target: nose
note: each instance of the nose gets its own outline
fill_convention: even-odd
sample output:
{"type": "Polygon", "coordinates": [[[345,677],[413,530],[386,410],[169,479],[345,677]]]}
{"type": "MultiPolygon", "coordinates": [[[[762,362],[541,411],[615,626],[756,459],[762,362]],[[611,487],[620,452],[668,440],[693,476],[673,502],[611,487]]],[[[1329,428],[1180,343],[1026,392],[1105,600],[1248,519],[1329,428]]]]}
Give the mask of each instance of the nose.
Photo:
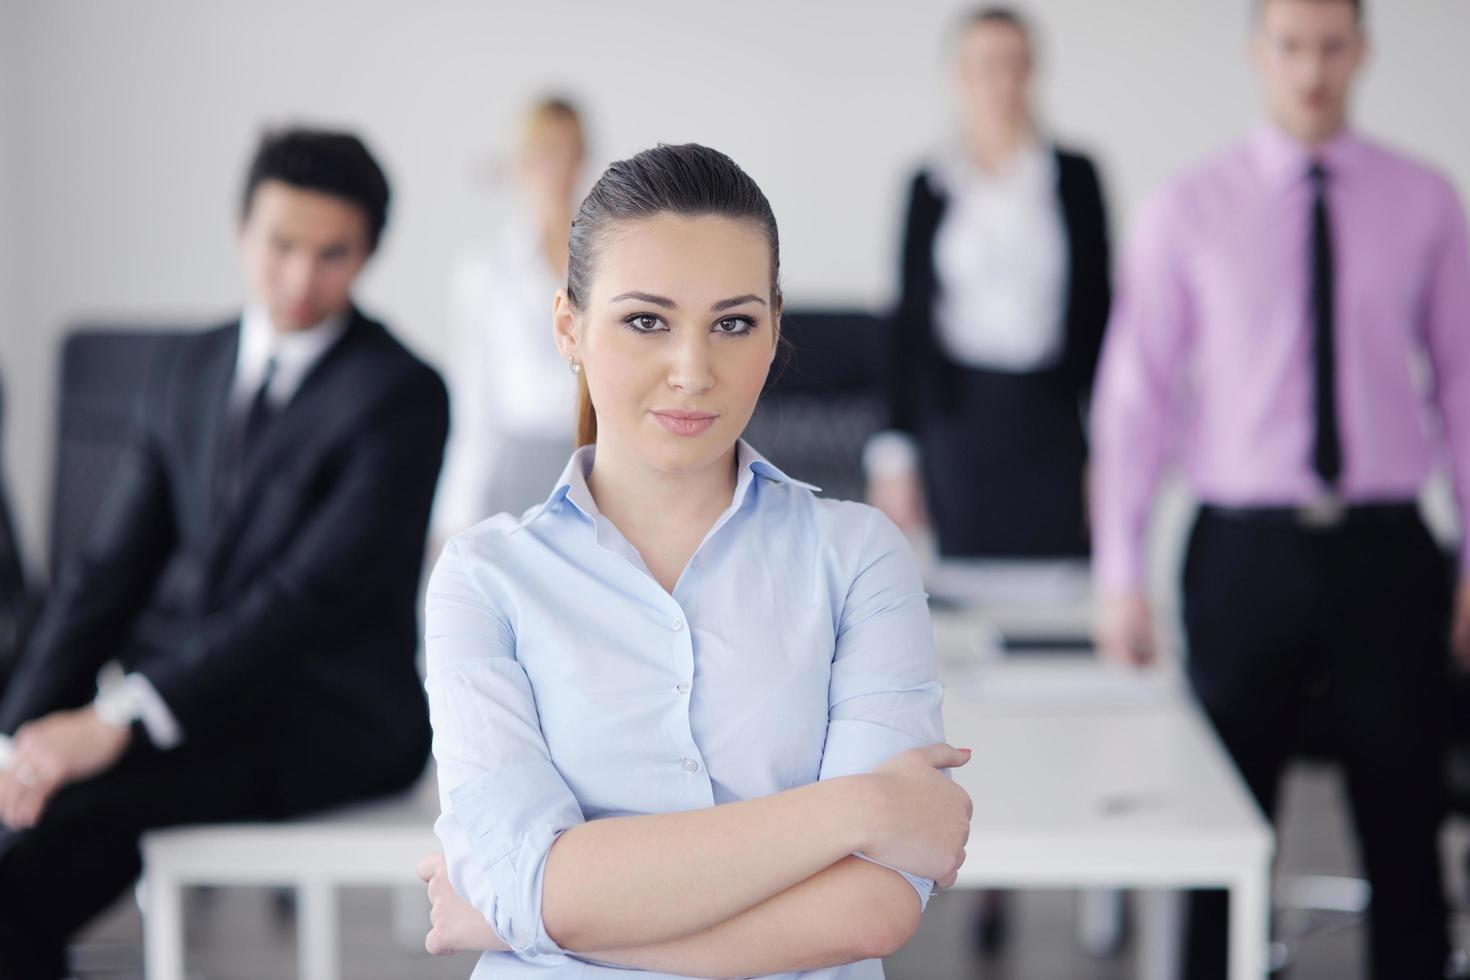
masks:
{"type": "Polygon", "coordinates": [[[703,394],[713,387],[715,380],[712,369],[710,343],[707,331],[696,329],[676,331],[677,340],[672,349],[667,381],[670,387],[687,395],[703,394]]]}
{"type": "Polygon", "coordinates": [[[1303,61],[1301,76],[1303,83],[1309,88],[1314,90],[1320,87],[1327,79],[1330,56],[1325,52],[1318,51],[1312,51],[1303,61]]]}
{"type": "Polygon", "coordinates": [[[289,257],[282,270],[281,282],[289,296],[295,299],[302,299],[312,293],[317,271],[315,259],[309,255],[303,254],[304,250],[298,250],[296,254],[289,257]]]}

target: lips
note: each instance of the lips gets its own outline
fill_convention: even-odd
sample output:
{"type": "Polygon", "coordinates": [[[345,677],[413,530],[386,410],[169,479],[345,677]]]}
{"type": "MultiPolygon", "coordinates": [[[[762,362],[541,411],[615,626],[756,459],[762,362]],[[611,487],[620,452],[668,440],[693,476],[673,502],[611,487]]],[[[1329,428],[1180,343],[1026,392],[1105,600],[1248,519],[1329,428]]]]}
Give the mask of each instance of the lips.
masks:
{"type": "Polygon", "coordinates": [[[682,436],[697,436],[708,430],[718,420],[718,415],[708,412],[674,409],[660,409],[651,412],[657,422],[670,433],[682,436]]]}

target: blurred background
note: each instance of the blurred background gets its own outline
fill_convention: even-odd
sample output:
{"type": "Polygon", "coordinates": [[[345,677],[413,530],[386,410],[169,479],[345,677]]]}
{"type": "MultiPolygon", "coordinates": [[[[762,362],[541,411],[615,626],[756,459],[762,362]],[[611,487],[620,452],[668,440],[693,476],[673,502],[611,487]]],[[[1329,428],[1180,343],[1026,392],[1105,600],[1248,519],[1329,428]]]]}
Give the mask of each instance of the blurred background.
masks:
{"type": "MultiPolygon", "coordinates": [[[[441,371],[452,367],[451,272],[459,255],[493,246],[516,205],[515,161],[527,107],[549,94],[567,97],[581,112],[587,139],[586,177],[652,143],[698,141],[726,151],[761,184],[781,224],[783,283],[789,308],[885,313],[894,305],[907,178],[960,130],[946,76],[948,37],[969,3],[912,0],[904,2],[694,4],[675,0],[371,3],[324,0],[309,3],[67,2],[0,0],[0,374],[6,399],[2,463],[24,559],[41,582],[52,522],[60,343],[76,324],[185,326],[224,321],[245,299],[234,235],[245,164],[264,129],[296,123],[357,131],[384,166],[394,191],[387,232],[356,293],[357,302],[441,371]]],[[[1098,163],[1117,255],[1148,192],[1182,168],[1237,139],[1262,117],[1260,89],[1247,59],[1251,0],[1037,0],[1017,5],[1036,27],[1040,126],[1098,163]]],[[[961,892],[936,899],[917,939],[888,964],[891,978],[1136,976],[1148,960],[1115,900],[1038,890],[1003,902],[961,892]],[[1008,934],[994,932],[1000,906],[1008,934]]],[[[1470,86],[1470,5],[1462,0],[1372,2],[1367,23],[1374,48],[1353,111],[1356,128],[1438,166],[1462,191],[1470,189],[1470,132],[1458,103],[1470,86]]],[[[289,976],[296,956],[288,898],[242,891],[200,903],[190,914],[192,961],[209,976],[289,976]]],[[[1357,869],[1332,770],[1296,771],[1285,798],[1281,870],[1353,875],[1357,869]]],[[[346,892],[342,906],[346,976],[468,975],[469,960],[424,961],[404,942],[400,902],[385,893],[346,892]]],[[[1151,547],[1150,584],[1168,618],[1190,502],[1175,484],[1164,497],[1151,547]]],[[[123,902],[90,933],[89,976],[136,975],[137,903],[123,902]]],[[[1297,977],[1364,977],[1358,921],[1349,913],[1300,958],[1297,977]]],[[[1424,498],[1432,527],[1448,542],[1457,530],[1442,474],[1424,498]]],[[[1462,895],[1463,834],[1445,845],[1454,888],[1462,895]]],[[[861,432],[846,463],[858,481],[861,432]]],[[[1059,638],[1042,627],[1036,646],[1059,638]]],[[[778,457],[799,478],[802,466],[778,457]]]]}
{"type": "MultiPolygon", "coordinates": [[[[349,3],[52,3],[3,0],[0,17],[0,293],[6,298],[0,368],[14,414],[4,440],[15,508],[28,555],[40,555],[46,519],[56,362],[62,330],[80,320],[208,323],[231,314],[242,294],[233,234],[245,161],[263,128],[301,120],[360,132],[387,169],[395,193],[388,233],[359,290],[359,300],[434,364],[448,353],[448,271],[456,252],[494,237],[514,186],[508,174],[524,109],[545,92],[565,93],[582,107],[590,129],[588,173],[656,142],[702,141],[730,153],[765,190],[781,223],[784,283],[792,306],[885,307],[894,291],[906,175],[956,128],[944,71],[945,37],[966,5],[946,2],[798,4],[756,0],[734,7],[645,0],[609,4],[349,3]]],[[[1159,181],[1236,136],[1260,117],[1258,88],[1246,58],[1250,5],[1246,0],[1049,0],[1024,6],[1036,19],[1040,43],[1040,105],[1046,125],[1099,161],[1118,245],[1124,242],[1134,207],[1159,181]]],[[[1433,161],[1464,187],[1470,186],[1470,131],[1449,107],[1470,81],[1461,45],[1470,32],[1470,7],[1459,0],[1372,4],[1369,24],[1375,46],[1356,110],[1361,128],[1433,161]]]]}

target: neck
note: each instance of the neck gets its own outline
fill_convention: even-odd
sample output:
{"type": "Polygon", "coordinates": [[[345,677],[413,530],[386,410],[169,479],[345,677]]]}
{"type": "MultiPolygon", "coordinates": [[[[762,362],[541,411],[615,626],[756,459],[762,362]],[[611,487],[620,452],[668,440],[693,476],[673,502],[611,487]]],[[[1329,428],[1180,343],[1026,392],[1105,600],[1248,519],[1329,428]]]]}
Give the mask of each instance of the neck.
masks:
{"type": "Polygon", "coordinates": [[[732,500],[736,483],[737,448],[733,446],[710,465],[689,473],[671,473],[651,467],[610,438],[599,433],[593,467],[587,478],[589,489],[600,511],[638,548],[655,529],[658,537],[702,537],[732,500]]]}
{"type": "Polygon", "coordinates": [[[1028,118],[1023,116],[1018,118],[976,120],[967,132],[966,147],[970,159],[984,171],[997,172],[1004,169],[1033,139],[1033,128],[1028,118]]]}
{"type": "Polygon", "coordinates": [[[347,314],[347,306],[329,312],[313,322],[298,326],[290,325],[282,325],[270,312],[268,307],[262,305],[257,307],[260,316],[269,327],[272,334],[278,336],[288,336],[303,333],[339,318],[344,318],[347,314]]]}
{"type": "Polygon", "coordinates": [[[1319,127],[1310,127],[1294,125],[1289,121],[1280,117],[1273,117],[1272,121],[1280,131],[1309,149],[1315,150],[1332,141],[1344,131],[1347,125],[1346,117],[1340,116],[1335,119],[1319,127]]]}
{"type": "Polygon", "coordinates": [[[539,234],[543,255],[549,267],[560,276],[564,276],[566,270],[571,218],[570,209],[565,207],[545,210],[539,217],[539,234]]]}

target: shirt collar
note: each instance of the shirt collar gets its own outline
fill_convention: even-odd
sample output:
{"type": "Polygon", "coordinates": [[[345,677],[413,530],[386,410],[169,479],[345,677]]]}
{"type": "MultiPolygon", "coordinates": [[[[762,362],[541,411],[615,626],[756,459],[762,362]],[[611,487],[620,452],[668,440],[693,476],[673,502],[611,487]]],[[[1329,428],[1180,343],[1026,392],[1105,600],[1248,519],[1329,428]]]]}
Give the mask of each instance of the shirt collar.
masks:
{"type": "Polygon", "coordinates": [[[1251,149],[1263,172],[1272,183],[1286,187],[1305,180],[1312,163],[1320,161],[1330,175],[1340,175],[1351,170],[1362,148],[1362,142],[1351,129],[1346,126],[1326,142],[1314,148],[1304,144],[1272,122],[1267,121],[1258,126],[1250,141],[1251,149]]]}
{"type": "Polygon", "coordinates": [[[276,361],[276,372],[271,387],[272,401],[287,400],[311,368],[345,332],[349,322],[349,311],[344,309],[303,330],[286,332],[277,331],[268,313],[260,306],[254,305],[246,309],[242,317],[236,372],[237,379],[247,387],[258,385],[265,373],[266,365],[274,357],[276,361]]]}
{"type": "Polygon", "coordinates": [[[930,170],[938,187],[949,196],[959,196],[970,190],[990,187],[1001,188],[1032,186],[1050,188],[1054,186],[1057,178],[1055,155],[1052,145],[1038,135],[1034,135],[1021,146],[1002,172],[993,174],[981,170],[972,160],[962,142],[953,139],[938,151],[930,170]]]}
{"type": "MultiPolygon", "coordinates": [[[[561,499],[565,499],[587,518],[595,522],[600,513],[587,485],[586,476],[590,472],[595,454],[595,446],[587,445],[574,450],[555,488],[542,504],[528,512],[518,526],[524,527],[551,508],[561,499]]],[[[728,512],[738,511],[757,476],[775,482],[791,484],[814,492],[821,492],[819,487],[793,478],[771,463],[742,438],[737,443],[737,483],[728,512]]]]}

